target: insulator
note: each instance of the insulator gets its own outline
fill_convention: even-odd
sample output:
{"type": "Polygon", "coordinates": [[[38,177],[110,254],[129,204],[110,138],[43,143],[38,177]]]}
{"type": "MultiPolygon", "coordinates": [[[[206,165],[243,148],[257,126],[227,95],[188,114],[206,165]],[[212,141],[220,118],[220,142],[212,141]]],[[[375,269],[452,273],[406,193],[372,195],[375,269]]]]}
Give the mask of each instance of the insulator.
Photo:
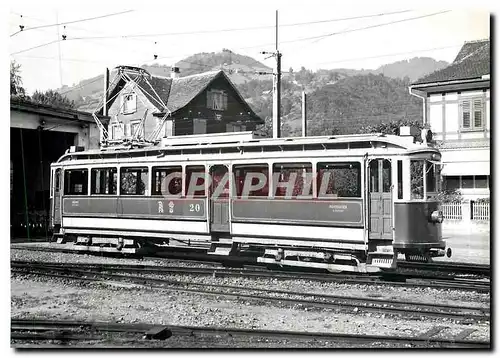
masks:
{"type": "Polygon", "coordinates": [[[20,31],[23,31],[25,26],[23,24],[23,15],[20,15],[21,19],[21,24],[19,25],[20,31]]]}
{"type": "Polygon", "coordinates": [[[63,29],[62,40],[66,40],[67,36],[65,33],[66,31],[66,26],[64,26],[63,29]]]}

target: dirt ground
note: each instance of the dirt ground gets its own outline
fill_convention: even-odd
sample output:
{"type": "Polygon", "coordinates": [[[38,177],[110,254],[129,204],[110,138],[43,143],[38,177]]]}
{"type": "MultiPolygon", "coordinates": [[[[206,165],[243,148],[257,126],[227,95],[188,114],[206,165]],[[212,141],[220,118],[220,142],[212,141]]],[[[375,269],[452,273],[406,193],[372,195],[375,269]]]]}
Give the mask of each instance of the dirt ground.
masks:
{"type": "MultiPolygon", "coordinates": [[[[460,322],[447,319],[423,317],[419,319],[411,319],[376,312],[364,313],[356,309],[351,311],[313,308],[299,305],[292,306],[245,299],[144,287],[126,283],[96,282],[85,282],[63,279],[57,279],[28,275],[12,274],[11,279],[11,318],[42,318],[116,322],[195,326],[224,326],[240,328],[359,334],[408,336],[423,333],[437,326],[446,326],[445,330],[434,337],[450,338],[467,328],[475,328],[475,332],[470,335],[469,339],[489,340],[491,322],[460,322]]],[[[260,279],[193,277],[191,281],[291,290],[302,292],[316,292],[342,295],[385,298],[421,302],[435,302],[476,307],[489,307],[489,295],[472,292],[430,289],[406,288],[379,285],[371,286],[305,281],[282,281],[274,279],[260,279]]],[[[123,262],[124,259],[114,259],[83,255],[39,252],[11,249],[11,259],[25,259],[67,262],[76,265],[81,262],[123,262]]]]}

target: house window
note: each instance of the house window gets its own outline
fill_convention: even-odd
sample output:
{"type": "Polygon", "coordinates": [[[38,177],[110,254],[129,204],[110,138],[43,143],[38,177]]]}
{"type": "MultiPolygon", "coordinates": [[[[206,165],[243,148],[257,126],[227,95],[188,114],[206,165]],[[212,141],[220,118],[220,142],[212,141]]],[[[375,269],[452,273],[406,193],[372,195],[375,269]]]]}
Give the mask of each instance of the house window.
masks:
{"type": "Polygon", "coordinates": [[[124,114],[128,114],[135,113],[137,108],[137,98],[136,94],[130,93],[128,94],[124,94],[122,97],[122,101],[121,105],[122,111],[120,111],[124,114]]]}
{"type": "Polygon", "coordinates": [[[194,120],[193,118],[193,133],[191,134],[206,134],[207,132],[207,121],[204,119],[199,119],[195,118],[194,120]]]}
{"type": "Polygon", "coordinates": [[[472,99],[468,100],[463,100],[460,102],[461,110],[461,124],[463,129],[482,129],[484,126],[484,104],[482,99],[472,99]]]}
{"type": "Polygon", "coordinates": [[[144,133],[143,126],[141,125],[141,121],[134,121],[136,122],[131,122],[130,127],[130,134],[131,136],[139,139],[142,138],[144,133]]]}
{"type": "Polygon", "coordinates": [[[226,125],[226,132],[241,132],[246,130],[246,126],[244,125],[239,124],[235,123],[229,123],[227,124],[226,125]]]}
{"type": "Polygon", "coordinates": [[[227,95],[225,91],[219,90],[212,90],[207,92],[207,107],[214,110],[226,110],[227,108],[227,95]]]}
{"type": "Polygon", "coordinates": [[[476,176],[448,176],[444,177],[444,185],[447,190],[474,189],[486,189],[490,187],[489,182],[490,176],[484,175],[478,175],[476,176]]]}

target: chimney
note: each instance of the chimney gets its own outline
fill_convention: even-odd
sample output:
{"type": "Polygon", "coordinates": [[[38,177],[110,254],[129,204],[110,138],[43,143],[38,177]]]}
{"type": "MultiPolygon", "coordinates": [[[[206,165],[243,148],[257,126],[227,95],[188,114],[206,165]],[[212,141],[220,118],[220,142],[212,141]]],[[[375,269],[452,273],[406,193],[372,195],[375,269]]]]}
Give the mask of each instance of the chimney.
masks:
{"type": "Polygon", "coordinates": [[[179,67],[174,67],[176,66],[172,67],[171,68],[171,77],[172,79],[176,78],[180,78],[179,77],[180,72],[179,67]]]}

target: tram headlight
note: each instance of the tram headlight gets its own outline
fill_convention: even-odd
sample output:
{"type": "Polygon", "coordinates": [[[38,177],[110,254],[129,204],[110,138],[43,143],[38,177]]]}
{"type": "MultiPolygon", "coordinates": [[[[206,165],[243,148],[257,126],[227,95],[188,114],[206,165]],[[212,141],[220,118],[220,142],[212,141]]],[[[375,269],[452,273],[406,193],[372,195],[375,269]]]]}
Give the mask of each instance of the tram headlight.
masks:
{"type": "Polygon", "coordinates": [[[443,219],[443,215],[442,211],[438,210],[436,210],[432,212],[430,218],[431,222],[438,223],[442,223],[444,218],[443,219]]]}

